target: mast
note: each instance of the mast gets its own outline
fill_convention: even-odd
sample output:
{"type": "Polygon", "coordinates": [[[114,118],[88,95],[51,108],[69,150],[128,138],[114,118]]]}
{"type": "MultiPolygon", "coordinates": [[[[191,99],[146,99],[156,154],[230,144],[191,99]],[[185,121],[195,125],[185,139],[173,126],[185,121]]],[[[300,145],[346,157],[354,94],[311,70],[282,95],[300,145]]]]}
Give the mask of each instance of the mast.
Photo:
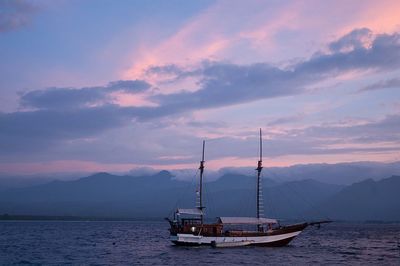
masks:
{"type": "MultiPolygon", "coordinates": [[[[199,166],[200,174],[200,182],[199,187],[200,185],[199,192],[199,208],[202,212],[204,208],[202,198],[202,193],[203,187],[202,189],[203,183],[203,177],[204,167],[205,159],[204,161],[205,147],[205,140],[203,140],[202,158],[202,159],[200,162],[200,168],[199,166]]],[[[203,224],[203,212],[201,215],[201,224],[203,224]]]]}
{"type": "Polygon", "coordinates": [[[262,165],[262,132],[260,127],[259,138],[260,136],[259,143],[259,159],[257,169],[256,167],[257,173],[257,203],[256,201],[257,207],[257,218],[260,218],[260,211],[261,193],[261,172],[263,168],[262,165]]]}

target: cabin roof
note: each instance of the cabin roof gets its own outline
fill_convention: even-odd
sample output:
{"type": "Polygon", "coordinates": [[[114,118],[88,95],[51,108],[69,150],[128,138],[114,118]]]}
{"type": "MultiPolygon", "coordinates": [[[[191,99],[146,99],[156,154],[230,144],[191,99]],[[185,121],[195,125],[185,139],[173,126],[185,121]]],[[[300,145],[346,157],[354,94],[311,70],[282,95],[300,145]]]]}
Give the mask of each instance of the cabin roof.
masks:
{"type": "Polygon", "coordinates": [[[190,209],[186,209],[178,208],[176,212],[179,216],[180,214],[197,215],[203,215],[203,211],[202,210],[198,208],[190,209]]]}
{"type": "Polygon", "coordinates": [[[218,219],[219,223],[226,224],[256,224],[254,225],[263,224],[274,224],[278,223],[276,219],[265,218],[247,217],[219,217],[218,219]]]}

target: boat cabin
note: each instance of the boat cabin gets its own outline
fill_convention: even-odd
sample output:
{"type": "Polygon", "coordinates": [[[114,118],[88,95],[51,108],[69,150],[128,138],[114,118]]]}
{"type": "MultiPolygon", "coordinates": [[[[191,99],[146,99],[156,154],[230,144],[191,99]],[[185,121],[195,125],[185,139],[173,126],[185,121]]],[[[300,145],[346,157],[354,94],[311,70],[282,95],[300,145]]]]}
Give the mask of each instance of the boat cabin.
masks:
{"type": "Polygon", "coordinates": [[[172,235],[181,234],[189,234],[207,236],[222,236],[222,231],[223,225],[219,223],[207,224],[203,223],[203,212],[198,208],[196,209],[179,209],[175,212],[174,219],[175,220],[169,221],[171,226],[170,231],[172,235]]]}
{"type": "Polygon", "coordinates": [[[171,226],[170,231],[172,235],[183,234],[188,234],[206,236],[245,236],[256,235],[266,233],[271,230],[273,225],[279,225],[276,219],[248,217],[219,217],[216,223],[203,223],[203,212],[199,209],[178,209],[175,213],[173,221],[169,220],[171,226]],[[247,228],[257,226],[258,231],[241,229],[244,227],[247,228]],[[243,227],[239,229],[236,227],[243,227]]]}

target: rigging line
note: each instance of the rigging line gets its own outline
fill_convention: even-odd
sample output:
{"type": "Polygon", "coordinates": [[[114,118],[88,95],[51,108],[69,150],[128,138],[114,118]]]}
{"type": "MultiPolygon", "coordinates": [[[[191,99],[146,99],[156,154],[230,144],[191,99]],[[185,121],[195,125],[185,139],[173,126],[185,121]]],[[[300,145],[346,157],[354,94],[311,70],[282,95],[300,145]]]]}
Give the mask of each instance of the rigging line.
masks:
{"type": "MultiPolygon", "coordinates": [[[[269,186],[263,186],[263,191],[265,191],[265,196],[263,196],[264,202],[267,202],[267,204],[264,204],[264,216],[266,212],[268,215],[265,217],[277,217],[279,216],[278,209],[273,202],[274,199],[271,196],[272,189],[273,185],[269,186]]],[[[263,174],[262,174],[263,179],[265,178],[264,174],[265,172],[265,170],[263,174]]],[[[270,179],[273,181],[270,177],[269,179],[270,179]]]]}
{"type": "MultiPolygon", "coordinates": [[[[205,213],[213,213],[214,209],[214,200],[212,196],[212,194],[208,188],[209,188],[208,183],[210,182],[203,182],[203,186],[204,190],[205,191],[209,193],[204,193],[204,198],[205,202],[204,206],[206,206],[205,213]]],[[[207,174],[203,174],[203,181],[207,179],[207,174]]],[[[207,215],[209,220],[210,216],[208,215],[207,215]]]]}
{"type": "MultiPolygon", "coordinates": [[[[253,191],[254,200],[253,198],[254,203],[254,207],[253,207],[255,212],[257,212],[257,194],[258,196],[257,189],[257,181],[255,183],[255,188],[253,191]]],[[[257,171],[257,169],[254,173],[255,180],[257,180],[257,171]]]]}
{"type": "Polygon", "coordinates": [[[273,202],[272,198],[268,198],[270,193],[270,188],[266,186],[265,191],[269,192],[266,197],[266,200],[269,204],[268,203],[265,207],[265,212],[267,213],[267,217],[269,217],[273,218],[278,216],[277,209],[275,205],[276,204],[271,204],[273,202]]]}
{"type": "MultiPolygon", "coordinates": [[[[254,197],[257,201],[257,189],[259,186],[259,207],[260,213],[259,211],[260,217],[265,217],[265,211],[264,196],[263,179],[264,177],[262,172],[260,175],[260,182],[261,183],[257,184],[258,180],[256,183],[256,188],[254,197]]],[[[256,172],[255,170],[255,175],[257,181],[258,174],[257,170],[256,172]]]]}
{"type": "MultiPolygon", "coordinates": [[[[251,185],[250,187],[246,187],[243,191],[244,191],[243,200],[245,209],[244,214],[245,216],[253,216],[256,211],[254,207],[256,206],[256,200],[255,202],[256,194],[256,190],[251,188],[253,187],[251,185]]],[[[247,176],[243,178],[245,178],[250,179],[247,181],[251,182],[251,180],[254,180],[252,176],[247,176]]],[[[243,213],[241,213],[242,214],[243,216],[243,213]]]]}
{"type": "MultiPolygon", "coordinates": [[[[289,197],[288,196],[285,192],[282,187],[278,186],[275,188],[278,194],[287,200],[288,205],[290,212],[291,212],[296,215],[294,216],[299,216],[300,218],[304,220],[305,219],[304,215],[300,212],[295,204],[293,204],[293,199],[289,197]]],[[[293,219],[293,216],[292,218],[289,219],[293,219]]]]}
{"type": "Polygon", "coordinates": [[[273,189],[271,185],[270,187],[265,187],[266,195],[266,200],[269,204],[266,205],[266,209],[264,210],[268,213],[267,217],[275,218],[279,216],[279,208],[275,205],[277,204],[273,204],[274,198],[270,195],[274,195],[271,193],[273,189]]]}
{"type": "Polygon", "coordinates": [[[293,192],[307,205],[309,205],[306,207],[310,208],[310,211],[315,211],[317,215],[320,215],[322,219],[323,218],[324,218],[328,220],[331,219],[327,215],[321,212],[322,211],[317,209],[315,205],[309,202],[306,198],[301,195],[301,193],[296,192],[296,191],[294,188],[293,190],[289,181],[287,184],[289,188],[293,192]]]}
{"type": "Polygon", "coordinates": [[[188,183],[186,185],[179,188],[178,189],[179,193],[177,198],[176,199],[175,204],[172,209],[168,213],[168,215],[175,212],[178,207],[178,206],[181,201],[183,197],[183,195],[188,189],[189,188],[193,187],[194,181],[199,172],[198,168],[194,175],[190,178],[190,182],[186,182],[188,183]]]}
{"type": "MultiPolygon", "coordinates": [[[[241,199],[239,203],[234,206],[230,205],[228,205],[230,210],[229,215],[238,216],[236,217],[245,216],[254,216],[254,212],[251,208],[256,205],[251,202],[256,195],[254,194],[253,196],[253,194],[255,190],[247,187],[240,187],[238,188],[233,188],[229,190],[226,190],[226,192],[229,192],[229,202],[236,202],[237,197],[241,199]]],[[[250,179],[252,177],[248,176],[242,177],[250,179]]]]}
{"type": "Polygon", "coordinates": [[[260,206],[263,208],[260,208],[260,217],[265,217],[265,211],[264,198],[263,181],[263,173],[261,173],[260,176],[260,206]]]}
{"type": "MultiPolygon", "coordinates": [[[[240,196],[241,200],[241,207],[243,208],[235,208],[234,211],[235,216],[247,216],[251,217],[255,216],[256,210],[256,200],[257,194],[256,190],[257,188],[257,184],[255,184],[255,188],[253,187],[254,185],[253,180],[254,180],[252,176],[245,176],[244,178],[248,179],[249,180],[245,180],[249,182],[250,187],[246,186],[242,188],[236,189],[236,190],[241,193],[236,195],[236,196],[240,196]]],[[[257,177],[257,172],[255,172],[255,177],[257,177]]],[[[257,178],[254,179],[257,180],[257,178]]]]}

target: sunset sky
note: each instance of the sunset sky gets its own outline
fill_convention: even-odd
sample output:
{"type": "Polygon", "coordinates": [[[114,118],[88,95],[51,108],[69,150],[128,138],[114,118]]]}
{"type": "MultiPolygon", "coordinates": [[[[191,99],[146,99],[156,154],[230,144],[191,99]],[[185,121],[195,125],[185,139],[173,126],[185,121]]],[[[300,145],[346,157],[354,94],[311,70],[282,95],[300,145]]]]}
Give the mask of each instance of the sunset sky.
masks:
{"type": "Polygon", "coordinates": [[[159,169],[183,169],[196,167],[201,155],[201,141],[206,140],[206,166],[212,170],[224,167],[256,166],[258,129],[262,128],[264,136],[264,166],[284,166],[296,164],[365,161],[392,162],[400,159],[400,1],[355,1],[208,1],[127,1],[96,0],[16,1],[0,0],[0,173],[16,174],[90,171],[126,171],[139,167],[151,167],[159,169]]]}

